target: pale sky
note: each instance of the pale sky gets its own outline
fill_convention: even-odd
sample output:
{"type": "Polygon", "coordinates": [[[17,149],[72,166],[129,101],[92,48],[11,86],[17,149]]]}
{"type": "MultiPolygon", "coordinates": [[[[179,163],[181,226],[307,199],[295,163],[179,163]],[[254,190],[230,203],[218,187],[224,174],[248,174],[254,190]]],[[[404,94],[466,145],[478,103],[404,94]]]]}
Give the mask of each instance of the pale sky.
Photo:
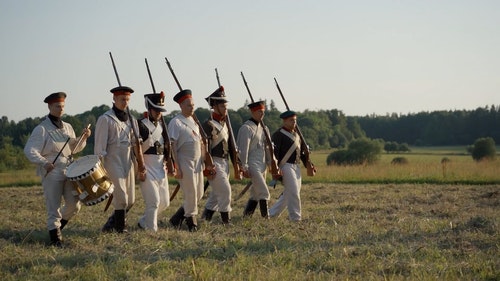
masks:
{"type": "Polygon", "coordinates": [[[144,111],[143,95],[152,92],[144,60],[148,60],[157,92],[163,90],[167,96],[167,111],[178,110],[171,98],[179,91],[165,63],[165,56],[169,59],[182,86],[193,90],[195,106],[208,108],[204,99],[217,88],[214,68],[218,70],[232,109],[240,109],[249,98],[239,72],[244,73],[254,98],[273,100],[280,111],[286,109],[273,82],[276,77],[292,109],[297,111],[338,109],[348,116],[395,113],[407,114],[424,111],[473,109],[500,104],[500,1],[464,0],[387,0],[345,1],[327,0],[177,1],[164,0],[144,1],[67,1],[46,1],[0,0],[0,115],[17,122],[28,117],[41,117],[49,112],[42,100],[52,92],[63,91],[67,93],[66,113],[73,116],[103,104],[112,105],[112,95],[108,90],[118,85],[108,54],[112,52],[122,84],[132,87],[136,92],[132,95],[131,110],[144,111]]]}

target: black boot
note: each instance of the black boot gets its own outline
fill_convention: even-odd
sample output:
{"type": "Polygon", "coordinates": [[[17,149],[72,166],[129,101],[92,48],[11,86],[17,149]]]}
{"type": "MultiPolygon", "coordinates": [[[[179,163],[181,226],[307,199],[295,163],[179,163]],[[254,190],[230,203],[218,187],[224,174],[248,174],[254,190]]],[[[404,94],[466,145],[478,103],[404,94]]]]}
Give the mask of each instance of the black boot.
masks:
{"type": "Polygon", "coordinates": [[[184,219],[184,214],[185,212],[183,207],[181,206],[176,212],[169,220],[172,226],[176,228],[180,228],[184,219]]]}
{"type": "Polygon", "coordinates": [[[224,225],[230,224],[230,219],[229,212],[222,212],[220,213],[222,221],[224,225]]]}
{"type": "Polygon", "coordinates": [[[125,220],[126,210],[115,210],[114,213],[114,229],[119,233],[123,233],[127,232],[125,220]]]}
{"type": "Polygon", "coordinates": [[[258,201],[250,199],[247,203],[246,207],[245,208],[243,214],[244,218],[246,216],[251,216],[254,212],[257,206],[258,202],[258,201]]]}
{"type": "Polygon", "coordinates": [[[267,200],[259,200],[259,203],[261,215],[264,218],[269,218],[269,214],[267,200]]]}
{"type": "Polygon", "coordinates": [[[106,233],[111,232],[113,232],[115,228],[115,211],[108,219],[104,226],[102,227],[101,231],[106,233]]]}
{"type": "Polygon", "coordinates": [[[187,217],[186,219],[186,223],[190,232],[196,232],[198,229],[197,221],[196,217],[187,217]]]}
{"type": "Polygon", "coordinates": [[[208,208],[205,208],[202,214],[202,219],[206,220],[207,221],[211,221],[214,213],[215,211],[207,209],[208,208]]]}
{"type": "Polygon", "coordinates": [[[57,228],[49,231],[50,241],[50,245],[52,246],[61,247],[63,246],[62,241],[62,235],[60,229],[61,228],[57,228]]]}
{"type": "Polygon", "coordinates": [[[68,222],[68,220],[62,219],[60,221],[61,227],[60,225],[60,230],[64,230],[63,229],[68,222]]]}

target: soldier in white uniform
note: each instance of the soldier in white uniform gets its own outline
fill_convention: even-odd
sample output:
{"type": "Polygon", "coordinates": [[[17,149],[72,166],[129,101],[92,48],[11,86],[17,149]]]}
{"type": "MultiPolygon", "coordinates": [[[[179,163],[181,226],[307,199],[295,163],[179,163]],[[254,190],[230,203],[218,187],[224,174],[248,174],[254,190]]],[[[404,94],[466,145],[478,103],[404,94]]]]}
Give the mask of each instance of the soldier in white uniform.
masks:
{"type": "Polygon", "coordinates": [[[132,136],[132,125],[135,119],[130,120],[129,116],[126,112],[131,95],[134,91],[130,88],[126,86],[118,86],[109,91],[113,94],[113,107],[98,118],[95,131],[95,138],[94,153],[100,156],[111,180],[114,185],[113,197],[112,201],[114,208],[114,212],[102,228],[102,232],[110,232],[115,231],[119,233],[127,232],[125,222],[126,213],[133,205],[135,201],[135,181],[133,151],[132,145],[135,140],[132,136]]]}
{"type": "Polygon", "coordinates": [[[202,199],[204,191],[203,186],[204,168],[202,156],[202,137],[200,133],[200,129],[193,117],[194,113],[194,105],[192,97],[191,90],[185,89],[176,94],[173,99],[180,105],[181,112],[172,119],[168,125],[168,132],[172,145],[172,153],[174,157],[176,165],[176,176],[183,194],[183,204],[169,220],[174,227],[180,228],[184,219],[185,219],[190,232],[197,231],[198,227],[197,221],[198,207],[198,202],[202,199]]]}
{"type": "Polygon", "coordinates": [[[165,112],[164,103],[165,96],[163,92],[160,93],[144,94],[146,109],[148,110],[145,114],[144,118],[140,120],[139,125],[140,134],[143,141],[142,148],[146,170],[146,176],[145,181],[140,184],[142,194],[145,204],[145,210],[143,216],[139,219],[138,226],[142,229],[158,231],[158,215],[170,205],[169,194],[169,187],[165,163],[170,154],[167,150],[165,143],[169,141],[167,136],[166,127],[161,112],[165,112]]]}
{"type": "Polygon", "coordinates": [[[278,199],[269,210],[270,217],[275,217],[280,215],[286,207],[288,210],[288,216],[291,221],[301,221],[301,200],[300,196],[301,184],[301,173],[300,162],[306,163],[306,158],[300,138],[296,130],[296,113],[292,111],[285,111],[280,116],[283,121],[283,126],[272,135],[272,140],[275,146],[274,152],[279,164],[282,175],[282,182],[284,186],[284,190],[278,199]]]}
{"type": "Polygon", "coordinates": [[[47,212],[47,227],[49,231],[50,241],[51,245],[62,247],[62,236],[61,231],[70,219],[79,212],[81,205],[76,192],[72,184],[67,179],[65,175],[66,168],[70,163],[69,157],[72,152],[76,153],[81,151],[86,146],[86,139],[92,134],[88,128],[84,129],[79,147],[76,147],[78,141],[75,137],[74,131],[71,125],[61,120],[64,110],[66,94],[62,92],[58,92],[50,95],[45,98],[44,102],[48,104],[49,113],[45,119],[38,125],[34,129],[25,145],[24,152],[27,158],[33,163],[37,164],[37,173],[41,178],[47,212]],[[64,205],[61,209],[61,198],[64,198],[64,205]]]}
{"type": "MultiPolygon", "coordinates": [[[[229,180],[229,157],[233,158],[234,144],[230,142],[230,137],[227,122],[227,100],[224,92],[224,88],[221,86],[206,99],[212,109],[212,114],[210,119],[203,123],[203,128],[208,135],[210,152],[212,156],[216,171],[215,178],[207,180],[212,188],[207,200],[202,216],[206,221],[211,221],[213,215],[216,211],[220,212],[221,217],[223,224],[230,224],[231,200],[231,186],[229,180]]],[[[233,165],[238,165],[238,163],[233,163],[233,165]]]]}
{"type": "Polygon", "coordinates": [[[258,204],[259,205],[262,218],[268,218],[268,202],[270,195],[268,187],[266,183],[266,168],[270,163],[271,157],[267,151],[264,130],[268,130],[268,128],[263,128],[262,121],[265,114],[265,104],[263,100],[249,104],[248,106],[251,111],[251,118],[244,123],[239,129],[237,139],[237,146],[240,150],[240,154],[243,176],[251,179],[252,184],[250,188],[250,198],[244,210],[243,216],[251,216],[254,212],[258,204]]]}

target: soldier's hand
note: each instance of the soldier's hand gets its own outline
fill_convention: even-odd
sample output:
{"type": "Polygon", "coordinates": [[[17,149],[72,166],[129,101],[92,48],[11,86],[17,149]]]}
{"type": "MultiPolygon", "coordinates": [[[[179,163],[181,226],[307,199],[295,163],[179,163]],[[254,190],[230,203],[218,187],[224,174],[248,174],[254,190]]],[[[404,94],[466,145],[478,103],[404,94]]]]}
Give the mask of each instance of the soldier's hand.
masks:
{"type": "Polygon", "coordinates": [[[251,178],[251,175],[249,171],[247,170],[242,170],[243,177],[247,178],[251,178]]]}
{"type": "Polygon", "coordinates": [[[55,168],[54,164],[50,163],[47,163],[43,166],[44,168],[47,172],[47,173],[51,171],[55,168]]]}

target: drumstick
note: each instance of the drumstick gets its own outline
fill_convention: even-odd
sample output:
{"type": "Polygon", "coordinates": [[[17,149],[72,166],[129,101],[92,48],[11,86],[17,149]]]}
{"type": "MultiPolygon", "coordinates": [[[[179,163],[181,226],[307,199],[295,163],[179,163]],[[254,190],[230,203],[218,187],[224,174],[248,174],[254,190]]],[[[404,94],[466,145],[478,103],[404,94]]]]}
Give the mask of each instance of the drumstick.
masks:
{"type": "MultiPolygon", "coordinates": [[[[82,133],[79,138],[77,143],[71,153],[71,157],[70,157],[71,159],[74,154],[76,150],[81,144],[83,137],[85,133],[82,133]]],[[[86,129],[90,129],[91,125],[90,123],[89,123],[86,128],[86,129]]]]}
{"type": "MultiPolygon", "coordinates": [[[[65,147],[68,143],[70,139],[70,138],[69,136],[61,149],[56,156],[52,163],[54,165],[56,161],[64,149],[65,147]]],[[[44,178],[48,175],[49,171],[47,171],[44,177],[44,178]]]]}

